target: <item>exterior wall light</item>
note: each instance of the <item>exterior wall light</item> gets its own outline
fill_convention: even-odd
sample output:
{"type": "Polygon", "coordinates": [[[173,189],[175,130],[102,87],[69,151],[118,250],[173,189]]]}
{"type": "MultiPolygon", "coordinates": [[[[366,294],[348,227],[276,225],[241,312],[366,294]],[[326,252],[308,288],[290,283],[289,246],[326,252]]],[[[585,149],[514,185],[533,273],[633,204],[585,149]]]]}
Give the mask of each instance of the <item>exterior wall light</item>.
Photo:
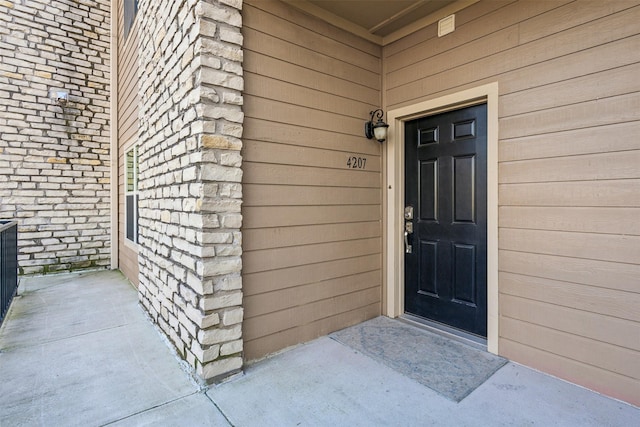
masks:
{"type": "Polygon", "coordinates": [[[55,101],[56,102],[62,107],[66,106],[68,102],[68,92],[60,91],[58,91],[54,93],[53,97],[55,101]]]}
{"type": "Polygon", "coordinates": [[[382,120],[384,113],[382,109],[378,109],[370,112],[370,121],[365,123],[365,135],[369,140],[374,138],[381,143],[385,141],[387,137],[387,128],[390,126],[382,120]],[[374,124],[374,119],[375,117],[377,120],[374,124]]]}

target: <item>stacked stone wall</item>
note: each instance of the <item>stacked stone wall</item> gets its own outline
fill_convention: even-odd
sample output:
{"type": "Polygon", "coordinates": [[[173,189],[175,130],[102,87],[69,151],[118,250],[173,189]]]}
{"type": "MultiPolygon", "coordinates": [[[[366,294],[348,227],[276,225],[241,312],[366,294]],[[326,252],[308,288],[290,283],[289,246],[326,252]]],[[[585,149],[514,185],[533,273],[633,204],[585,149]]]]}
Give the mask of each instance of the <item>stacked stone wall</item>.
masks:
{"type": "Polygon", "coordinates": [[[243,84],[242,71],[241,0],[194,0],[172,1],[141,0],[138,11],[140,102],[139,118],[140,198],[139,226],[140,300],[153,319],[169,338],[182,357],[190,363],[203,379],[212,380],[239,370],[242,365],[242,322],[240,206],[241,202],[241,158],[240,153],[243,116],[241,109],[243,84]]]}
{"type": "Polygon", "coordinates": [[[16,219],[19,224],[19,263],[21,274],[35,274],[91,268],[102,268],[109,265],[109,232],[109,37],[110,11],[108,0],[77,1],[63,0],[0,0],[0,219],[16,219]],[[50,95],[57,91],[66,91],[69,95],[67,104],[62,108],[50,95]]]}

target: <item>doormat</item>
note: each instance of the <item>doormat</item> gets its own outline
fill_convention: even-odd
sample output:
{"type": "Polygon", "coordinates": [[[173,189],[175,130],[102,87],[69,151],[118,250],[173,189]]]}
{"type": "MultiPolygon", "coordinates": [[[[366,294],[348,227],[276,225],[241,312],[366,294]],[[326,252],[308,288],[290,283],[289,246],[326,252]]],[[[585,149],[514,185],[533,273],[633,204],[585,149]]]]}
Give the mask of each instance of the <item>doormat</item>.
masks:
{"type": "Polygon", "coordinates": [[[484,382],[507,362],[505,359],[428,331],[382,316],[331,334],[331,338],[368,356],[413,379],[455,402],[459,402],[484,382]]]}

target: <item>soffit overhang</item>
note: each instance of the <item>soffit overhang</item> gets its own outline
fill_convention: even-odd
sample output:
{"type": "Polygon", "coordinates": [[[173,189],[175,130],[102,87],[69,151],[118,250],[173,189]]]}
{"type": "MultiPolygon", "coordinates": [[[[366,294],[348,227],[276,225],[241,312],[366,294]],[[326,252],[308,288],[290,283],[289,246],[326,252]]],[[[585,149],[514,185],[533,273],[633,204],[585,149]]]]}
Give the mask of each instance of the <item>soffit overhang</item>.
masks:
{"type": "Polygon", "coordinates": [[[382,46],[386,45],[434,23],[447,16],[465,8],[480,0],[282,0],[286,3],[306,13],[382,46]]]}

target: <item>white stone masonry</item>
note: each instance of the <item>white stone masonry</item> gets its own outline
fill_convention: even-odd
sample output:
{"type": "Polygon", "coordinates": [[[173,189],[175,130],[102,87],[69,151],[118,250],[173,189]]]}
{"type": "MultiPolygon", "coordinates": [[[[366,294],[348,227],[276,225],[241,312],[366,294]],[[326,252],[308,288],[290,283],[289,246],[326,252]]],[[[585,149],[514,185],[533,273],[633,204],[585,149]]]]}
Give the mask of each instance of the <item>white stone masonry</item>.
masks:
{"type": "Polygon", "coordinates": [[[140,283],[139,292],[142,303],[179,352],[203,379],[213,382],[242,368],[242,322],[241,241],[242,159],[240,155],[243,118],[242,105],[243,76],[242,69],[241,0],[141,0],[138,11],[140,100],[139,120],[140,162],[140,283]]]}
{"type": "Polygon", "coordinates": [[[0,219],[16,219],[19,224],[19,270],[25,274],[40,274],[91,268],[107,268],[110,262],[109,150],[109,99],[110,9],[109,0],[81,1],[17,0],[0,0],[0,219]],[[51,92],[68,92],[68,101],[64,107],[51,98],[51,92]]]}

